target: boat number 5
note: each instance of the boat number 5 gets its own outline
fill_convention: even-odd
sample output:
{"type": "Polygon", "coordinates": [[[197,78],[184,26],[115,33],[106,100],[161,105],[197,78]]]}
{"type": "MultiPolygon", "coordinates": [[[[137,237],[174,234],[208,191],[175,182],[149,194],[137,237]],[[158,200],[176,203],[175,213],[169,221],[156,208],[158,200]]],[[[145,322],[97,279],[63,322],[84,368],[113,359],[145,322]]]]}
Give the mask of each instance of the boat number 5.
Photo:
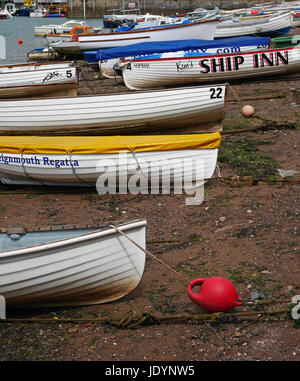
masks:
{"type": "Polygon", "coordinates": [[[210,98],[213,99],[219,98],[219,99],[221,98],[222,100],[222,91],[223,89],[219,87],[217,88],[211,88],[210,90],[211,94],[210,98]]]}
{"type": "Polygon", "coordinates": [[[67,78],[71,78],[72,76],[72,71],[71,70],[67,70],[66,72],[66,76],[67,78]]]}

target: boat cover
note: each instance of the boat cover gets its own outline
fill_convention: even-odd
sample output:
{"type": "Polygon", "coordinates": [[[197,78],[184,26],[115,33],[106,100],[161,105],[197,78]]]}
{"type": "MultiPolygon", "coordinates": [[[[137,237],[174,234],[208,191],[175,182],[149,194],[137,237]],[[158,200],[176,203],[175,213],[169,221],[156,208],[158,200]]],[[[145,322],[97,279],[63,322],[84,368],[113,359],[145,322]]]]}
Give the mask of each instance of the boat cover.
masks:
{"type": "Polygon", "coordinates": [[[97,61],[123,57],[132,57],[142,55],[150,55],[155,53],[159,53],[179,51],[188,51],[205,53],[207,49],[216,48],[232,47],[253,46],[265,45],[269,47],[270,41],[270,37],[260,37],[242,36],[240,37],[234,37],[226,39],[214,40],[199,40],[195,39],[178,41],[178,40],[172,41],[144,42],[120,47],[100,49],[96,52],[91,52],[91,55],[94,54],[97,61]]]}
{"type": "Polygon", "coordinates": [[[62,137],[15,136],[4,136],[0,137],[0,161],[3,153],[21,154],[64,154],[68,153],[77,154],[104,154],[124,152],[144,152],[155,151],[178,150],[212,149],[219,148],[221,141],[221,134],[218,132],[216,133],[181,135],[126,136],[106,136],[98,137],[94,136],[62,137]]]}

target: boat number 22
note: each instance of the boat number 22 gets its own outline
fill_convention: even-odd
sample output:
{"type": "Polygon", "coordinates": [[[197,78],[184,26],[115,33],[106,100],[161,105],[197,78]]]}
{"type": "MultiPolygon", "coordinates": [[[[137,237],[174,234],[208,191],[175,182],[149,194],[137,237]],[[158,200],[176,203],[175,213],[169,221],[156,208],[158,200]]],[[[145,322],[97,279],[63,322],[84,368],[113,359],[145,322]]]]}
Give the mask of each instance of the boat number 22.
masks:
{"type": "Polygon", "coordinates": [[[210,91],[211,93],[210,98],[213,99],[222,99],[222,90],[224,90],[220,87],[216,87],[218,88],[211,88],[210,91]]]}

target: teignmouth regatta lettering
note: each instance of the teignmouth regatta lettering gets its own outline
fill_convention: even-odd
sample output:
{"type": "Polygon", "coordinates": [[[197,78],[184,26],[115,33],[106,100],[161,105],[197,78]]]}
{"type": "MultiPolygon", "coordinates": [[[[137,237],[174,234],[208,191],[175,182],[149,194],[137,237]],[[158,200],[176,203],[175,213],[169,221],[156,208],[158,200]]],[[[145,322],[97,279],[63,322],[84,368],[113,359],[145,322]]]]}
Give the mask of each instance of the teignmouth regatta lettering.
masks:
{"type": "MultiPolygon", "coordinates": [[[[200,72],[204,74],[210,73],[223,72],[236,71],[240,70],[242,66],[245,62],[245,59],[249,57],[251,59],[249,55],[241,56],[243,55],[236,55],[234,56],[209,58],[203,59],[199,61],[199,65],[201,69],[200,72]]],[[[268,66],[272,66],[287,65],[289,62],[288,55],[288,51],[275,51],[271,52],[253,53],[252,56],[252,64],[253,68],[262,68],[268,66]]]]}
{"type": "Polygon", "coordinates": [[[79,167],[79,163],[78,160],[70,160],[69,158],[57,159],[50,159],[49,157],[45,156],[39,158],[36,156],[27,157],[13,156],[8,155],[0,154],[0,163],[7,164],[17,164],[24,165],[41,166],[39,165],[58,168],[65,167],[79,167]]]}

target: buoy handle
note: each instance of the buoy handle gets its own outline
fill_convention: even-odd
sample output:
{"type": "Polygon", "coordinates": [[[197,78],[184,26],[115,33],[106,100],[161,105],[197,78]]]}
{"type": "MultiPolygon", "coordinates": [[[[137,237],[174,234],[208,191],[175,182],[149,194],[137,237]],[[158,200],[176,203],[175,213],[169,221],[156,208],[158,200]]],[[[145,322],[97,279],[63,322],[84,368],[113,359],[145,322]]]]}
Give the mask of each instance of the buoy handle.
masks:
{"type": "Polygon", "coordinates": [[[197,285],[201,285],[207,278],[197,278],[190,282],[190,284],[188,286],[188,292],[189,296],[195,303],[199,304],[200,299],[198,294],[195,294],[192,290],[193,286],[197,285]]]}

